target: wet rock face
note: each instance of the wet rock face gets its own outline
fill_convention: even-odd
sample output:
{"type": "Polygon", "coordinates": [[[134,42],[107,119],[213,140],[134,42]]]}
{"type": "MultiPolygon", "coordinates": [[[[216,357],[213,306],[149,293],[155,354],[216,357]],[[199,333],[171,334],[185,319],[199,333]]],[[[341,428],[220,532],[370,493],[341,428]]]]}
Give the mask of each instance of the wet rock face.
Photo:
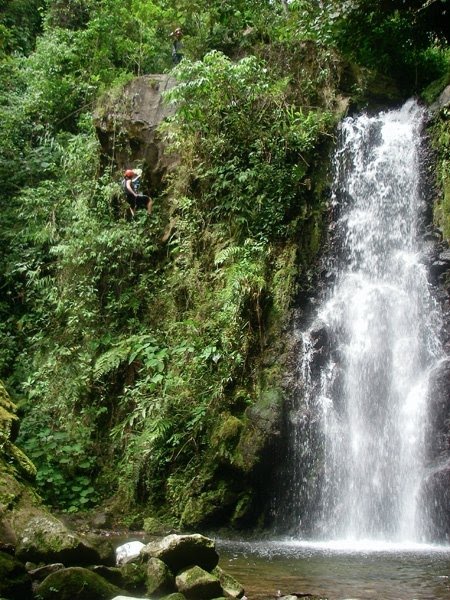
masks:
{"type": "Polygon", "coordinates": [[[426,533],[431,539],[448,544],[450,541],[450,514],[449,510],[450,502],[450,465],[444,465],[429,476],[425,481],[421,491],[421,498],[425,503],[427,498],[434,498],[434,502],[429,507],[427,529],[426,533]]]}
{"type": "Polygon", "coordinates": [[[157,129],[163,120],[174,113],[174,107],[164,102],[163,93],[175,86],[176,81],[168,75],[148,75],[132,79],[120,91],[116,91],[104,97],[94,113],[94,120],[98,137],[108,164],[115,163],[120,171],[139,165],[143,165],[143,177],[152,189],[159,188],[165,173],[175,165],[176,159],[165,154],[165,146],[157,129]]]}

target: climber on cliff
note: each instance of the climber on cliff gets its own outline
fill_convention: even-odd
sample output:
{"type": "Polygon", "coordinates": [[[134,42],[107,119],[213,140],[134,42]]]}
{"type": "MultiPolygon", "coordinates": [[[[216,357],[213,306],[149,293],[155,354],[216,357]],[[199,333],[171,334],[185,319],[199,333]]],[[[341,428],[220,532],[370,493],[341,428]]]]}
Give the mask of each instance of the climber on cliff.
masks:
{"type": "Polygon", "coordinates": [[[127,169],[124,174],[124,177],[122,181],[122,186],[126,195],[126,198],[129,205],[132,216],[134,217],[135,213],[138,208],[146,208],[149,215],[152,211],[153,201],[149,196],[138,193],[138,189],[140,174],[137,170],[127,169]]]}
{"type": "Polygon", "coordinates": [[[174,65],[179,64],[183,57],[183,53],[181,51],[183,47],[182,36],[183,38],[183,33],[181,28],[177,27],[170,35],[172,39],[172,60],[174,65]]]}

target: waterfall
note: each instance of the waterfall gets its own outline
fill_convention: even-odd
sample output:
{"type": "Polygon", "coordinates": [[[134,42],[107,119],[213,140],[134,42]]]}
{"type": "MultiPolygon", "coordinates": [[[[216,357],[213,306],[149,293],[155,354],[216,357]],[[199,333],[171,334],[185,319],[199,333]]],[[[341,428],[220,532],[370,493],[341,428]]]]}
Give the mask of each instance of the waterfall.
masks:
{"type": "Polygon", "coordinates": [[[439,309],[430,293],[426,269],[421,260],[420,224],[425,208],[421,195],[419,157],[424,110],[414,101],[408,101],[402,108],[370,116],[365,114],[343,121],[334,160],[334,179],[332,199],[337,216],[333,232],[335,281],[323,298],[310,329],[298,333],[303,359],[299,366],[300,394],[288,416],[290,437],[291,488],[283,518],[294,524],[298,533],[306,533],[320,539],[380,540],[396,542],[419,541],[426,538],[425,508],[419,504],[420,487],[426,473],[427,405],[427,383],[430,372],[443,356],[438,335],[441,322],[439,309]]]}

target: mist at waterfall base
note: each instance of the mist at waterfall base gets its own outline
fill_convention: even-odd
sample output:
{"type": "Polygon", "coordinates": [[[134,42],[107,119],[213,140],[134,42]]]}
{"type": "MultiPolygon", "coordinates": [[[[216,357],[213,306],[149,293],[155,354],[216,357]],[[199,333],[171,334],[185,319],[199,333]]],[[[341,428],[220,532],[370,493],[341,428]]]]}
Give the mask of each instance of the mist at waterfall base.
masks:
{"type": "Polygon", "coordinates": [[[449,570],[450,550],[446,532],[439,532],[439,519],[432,518],[441,502],[441,511],[450,511],[443,501],[426,492],[426,477],[440,466],[429,449],[433,433],[428,409],[428,381],[445,358],[438,335],[443,321],[439,305],[434,301],[422,255],[422,237],[426,206],[423,196],[420,160],[424,111],[415,101],[408,101],[401,109],[344,120],[334,159],[334,179],[332,201],[336,217],[330,231],[331,247],[326,267],[334,283],[323,290],[307,323],[300,318],[295,334],[300,358],[291,379],[292,396],[286,416],[287,460],[281,465],[275,487],[273,509],[278,540],[239,543],[223,542],[225,568],[245,582],[251,581],[250,597],[268,597],[268,585],[276,586],[283,593],[314,593],[332,599],[355,598],[413,599],[450,598],[449,570]]]}

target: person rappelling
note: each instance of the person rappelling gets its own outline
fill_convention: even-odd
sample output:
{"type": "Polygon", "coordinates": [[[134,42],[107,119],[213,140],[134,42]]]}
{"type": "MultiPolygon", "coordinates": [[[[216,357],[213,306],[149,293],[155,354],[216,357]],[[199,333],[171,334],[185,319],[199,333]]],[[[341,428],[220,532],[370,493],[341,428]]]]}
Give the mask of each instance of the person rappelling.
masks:
{"type": "Polygon", "coordinates": [[[126,199],[130,207],[131,214],[134,218],[137,208],[146,208],[149,215],[150,215],[152,211],[153,201],[148,195],[140,194],[138,192],[142,170],[138,169],[134,170],[128,169],[124,172],[124,177],[122,181],[122,186],[126,196],[126,199]]]}

